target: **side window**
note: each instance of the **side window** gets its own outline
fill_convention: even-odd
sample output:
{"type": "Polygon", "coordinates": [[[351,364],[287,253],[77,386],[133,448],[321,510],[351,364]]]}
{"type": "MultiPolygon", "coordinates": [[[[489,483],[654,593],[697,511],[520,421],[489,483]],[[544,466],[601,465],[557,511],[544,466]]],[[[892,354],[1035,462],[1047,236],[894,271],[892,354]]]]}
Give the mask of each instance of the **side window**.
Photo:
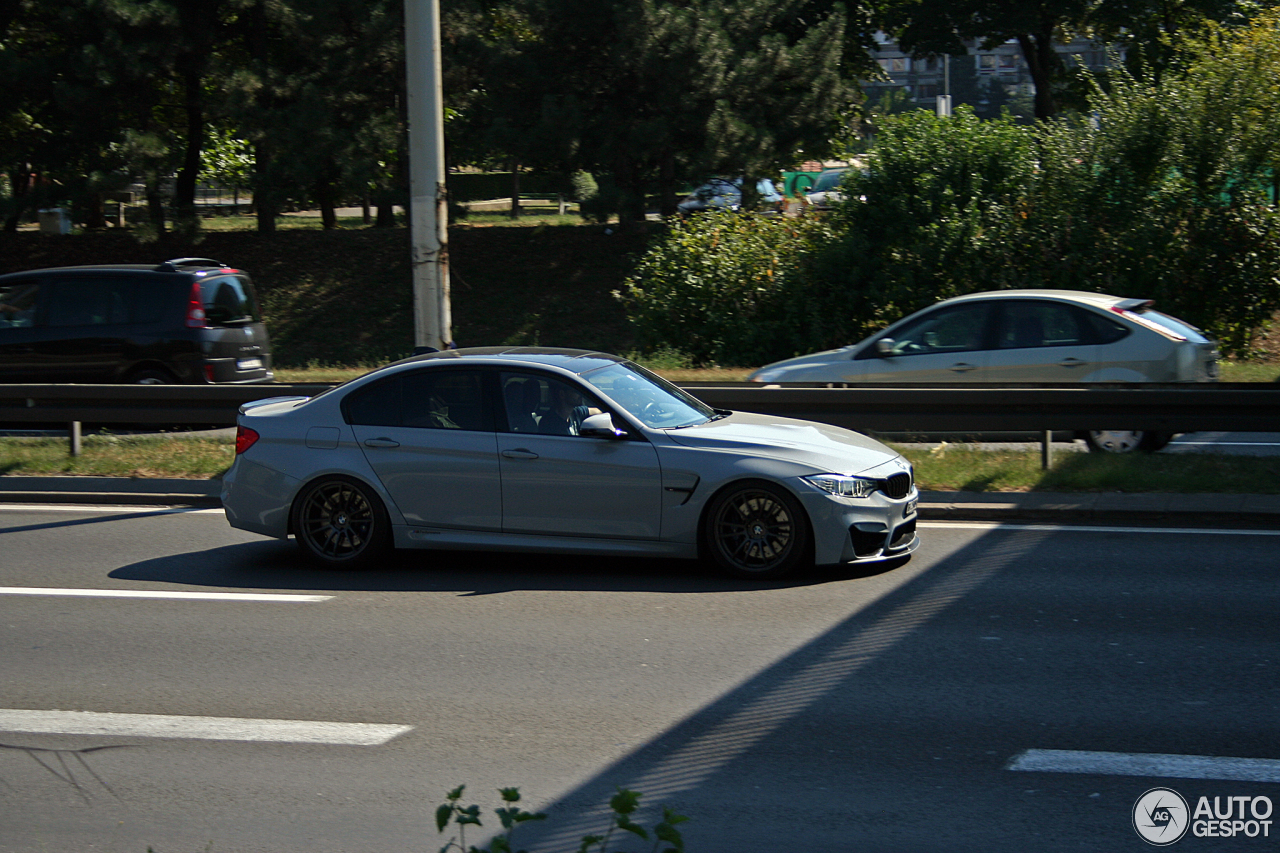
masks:
{"type": "Polygon", "coordinates": [[[935,310],[894,331],[892,337],[894,341],[893,355],[906,355],[970,351],[983,349],[989,313],[989,305],[984,303],[968,303],[935,310]]]}
{"type": "Polygon", "coordinates": [[[0,328],[22,328],[34,325],[40,284],[34,283],[18,283],[16,284],[0,285],[0,328]]]}
{"type": "Polygon", "coordinates": [[[480,371],[434,370],[419,370],[404,376],[404,426],[440,429],[456,429],[476,431],[493,431],[492,419],[488,414],[483,391],[483,375],[480,371]]]}
{"type": "Polygon", "coordinates": [[[484,399],[482,375],[479,371],[421,370],[412,373],[398,374],[363,388],[347,397],[343,405],[345,419],[352,424],[455,430],[492,431],[492,419],[484,399]]]}
{"type": "Polygon", "coordinates": [[[1081,309],[1080,314],[1082,324],[1089,334],[1092,343],[1103,344],[1113,343],[1127,336],[1131,332],[1128,328],[1119,322],[1091,311],[1081,309]]]}
{"type": "Polygon", "coordinates": [[[997,335],[998,347],[1002,349],[1013,348],[1080,345],[1090,343],[1090,330],[1082,325],[1081,313],[1073,306],[1059,303],[1036,301],[1010,301],[1003,306],[1001,324],[997,335]]]}
{"type": "Polygon", "coordinates": [[[63,280],[52,284],[52,298],[48,300],[46,325],[58,327],[119,325],[129,322],[135,290],[135,283],[125,278],[95,278],[89,279],[63,280]]]}
{"type": "Polygon", "coordinates": [[[342,404],[345,419],[348,423],[356,425],[398,426],[401,422],[402,399],[401,390],[402,383],[400,375],[396,375],[369,385],[346,397],[342,404]]]}
{"type": "Polygon", "coordinates": [[[551,377],[506,372],[499,374],[508,432],[576,436],[583,419],[602,411],[597,402],[571,383],[551,377]]]}

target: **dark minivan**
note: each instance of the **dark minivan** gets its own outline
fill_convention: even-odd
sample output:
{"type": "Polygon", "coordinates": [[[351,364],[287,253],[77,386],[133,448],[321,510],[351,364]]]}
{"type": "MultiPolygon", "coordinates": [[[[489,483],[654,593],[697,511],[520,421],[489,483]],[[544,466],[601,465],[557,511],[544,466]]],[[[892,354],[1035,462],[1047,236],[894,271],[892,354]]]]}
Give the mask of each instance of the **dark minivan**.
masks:
{"type": "Polygon", "coordinates": [[[251,280],[245,273],[209,259],[181,258],[154,265],[81,266],[33,270],[0,276],[0,383],[66,383],[215,384],[271,382],[271,348],[251,280]]]}

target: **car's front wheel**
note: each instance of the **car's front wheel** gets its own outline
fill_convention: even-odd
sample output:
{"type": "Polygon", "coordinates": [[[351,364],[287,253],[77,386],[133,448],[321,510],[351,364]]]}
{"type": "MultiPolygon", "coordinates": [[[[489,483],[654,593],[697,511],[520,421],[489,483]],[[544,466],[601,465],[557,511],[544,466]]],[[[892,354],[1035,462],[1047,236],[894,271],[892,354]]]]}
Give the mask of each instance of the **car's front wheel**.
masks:
{"type": "Polygon", "coordinates": [[[726,488],[711,501],[704,529],[704,553],[723,569],[739,577],[776,578],[791,572],[811,559],[811,542],[808,520],[797,499],[779,486],[763,481],[743,481],[726,488]]]}
{"type": "Polygon", "coordinates": [[[1172,437],[1166,434],[1149,431],[1121,430],[1092,430],[1085,433],[1085,439],[1090,451],[1116,453],[1147,452],[1155,452],[1166,446],[1172,437]]]}
{"type": "Polygon", "coordinates": [[[300,493],[292,508],[292,529],[302,551],[315,562],[327,568],[364,568],[389,551],[392,543],[389,517],[380,498],[370,487],[350,477],[329,476],[308,484],[300,493]]]}

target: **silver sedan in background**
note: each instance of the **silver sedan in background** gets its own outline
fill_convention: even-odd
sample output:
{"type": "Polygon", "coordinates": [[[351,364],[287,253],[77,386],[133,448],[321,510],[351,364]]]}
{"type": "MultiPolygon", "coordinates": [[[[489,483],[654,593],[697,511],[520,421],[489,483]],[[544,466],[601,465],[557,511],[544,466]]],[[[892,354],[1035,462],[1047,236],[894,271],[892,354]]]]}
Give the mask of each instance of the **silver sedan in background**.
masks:
{"type": "MultiPolygon", "coordinates": [[[[754,371],[749,380],[764,383],[1015,383],[1134,382],[1157,383],[1209,382],[1218,380],[1217,344],[1192,325],[1155,310],[1151,301],[1075,291],[1055,290],[1003,290],[962,295],[916,312],[857,344],[773,363],[754,371]]],[[[1153,450],[1166,444],[1171,435],[1125,430],[1094,430],[1083,436],[1092,449],[1112,451],[1153,450]]]]}
{"type": "Polygon", "coordinates": [[[222,503],[231,526],[275,537],[295,536],[305,554],[324,566],[371,566],[392,547],[529,551],[706,558],[739,577],[776,578],[806,565],[897,560],[915,551],[917,493],[910,464],[892,449],[855,432],[812,422],[711,409],[686,392],[623,358],[595,352],[537,348],[486,348],[433,353],[399,361],[312,398],[273,398],[241,406],[234,464],[223,480],[222,503]]]}

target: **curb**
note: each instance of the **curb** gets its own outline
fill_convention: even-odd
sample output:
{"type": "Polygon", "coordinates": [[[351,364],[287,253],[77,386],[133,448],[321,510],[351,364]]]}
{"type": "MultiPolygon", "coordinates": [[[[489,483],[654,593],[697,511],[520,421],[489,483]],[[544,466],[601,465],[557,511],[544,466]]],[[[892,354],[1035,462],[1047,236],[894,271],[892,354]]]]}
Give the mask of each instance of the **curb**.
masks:
{"type": "Polygon", "coordinates": [[[104,477],[7,477],[0,477],[0,505],[7,503],[41,503],[137,506],[171,506],[220,507],[221,480],[151,479],[104,477]]]}

